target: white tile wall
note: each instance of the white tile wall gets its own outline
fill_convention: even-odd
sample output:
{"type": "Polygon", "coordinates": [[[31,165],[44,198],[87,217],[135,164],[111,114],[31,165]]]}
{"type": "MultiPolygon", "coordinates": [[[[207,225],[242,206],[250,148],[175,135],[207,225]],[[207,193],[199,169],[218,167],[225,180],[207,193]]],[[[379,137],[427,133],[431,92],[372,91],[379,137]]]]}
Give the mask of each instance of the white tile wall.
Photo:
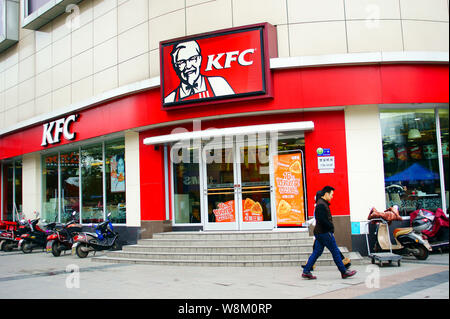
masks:
{"type": "Polygon", "coordinates": [[[279,57],[342,53],[392,51],[448,51],[449,44],[448,23],[448,0],[241,0],[84,0],[78,6],[79,10],[60,16],[37,31],[21,29],[19,43],[0,54],[0,128],[6,128],[27,117],[33,117],[69,105],[82,98],[94,96],[123,85],[159,75],[159,42],[163,40],[220,29],[261,22],[269,22],[277,27],[279,57]]]}

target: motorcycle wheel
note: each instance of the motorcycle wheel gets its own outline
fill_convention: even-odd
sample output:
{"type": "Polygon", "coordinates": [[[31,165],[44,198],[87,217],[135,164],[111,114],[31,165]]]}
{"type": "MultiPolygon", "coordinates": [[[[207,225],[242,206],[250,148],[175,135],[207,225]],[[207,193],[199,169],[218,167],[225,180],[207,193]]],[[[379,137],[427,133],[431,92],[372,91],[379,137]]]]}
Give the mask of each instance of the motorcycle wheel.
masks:
{"type": "Polygon", "coordinates": [[[83,252],[81,248],[85,246],[82,245],[78,245],[76,248],[76,253],[79,258],[86,258],[88,256],[89,252],[83,252]]]}
{"type": "Polygon", "coordinates": [[[6,245],[6,241],[5,240],[1,240],[3,241],[0,241],[0,250],[2,251],[6,251],[5,249],[6,245]]]}
{"type": "Polygon", "coordinates": [[[53,256],[58,257],[61,255],[61,250],[59,249],[60,247],[60,243],[56,241],[54,241],[52,245],[52,252],[53,256]]]}
{"type": "Polygon", "coordinates": [[[413,247],[420,252],[413,255],[419,260],[426,260],[428,257],[429,253],[427,249],[423,246],[419,245],[417,245],[413,247]]]}
{"type": "Polygon", "coordinates": [[[28,254],[32,252],[33,248],[32,245],[33,244],[29,242],[25,242],[21,247],[21,249],[24,254],[28,254]]]}

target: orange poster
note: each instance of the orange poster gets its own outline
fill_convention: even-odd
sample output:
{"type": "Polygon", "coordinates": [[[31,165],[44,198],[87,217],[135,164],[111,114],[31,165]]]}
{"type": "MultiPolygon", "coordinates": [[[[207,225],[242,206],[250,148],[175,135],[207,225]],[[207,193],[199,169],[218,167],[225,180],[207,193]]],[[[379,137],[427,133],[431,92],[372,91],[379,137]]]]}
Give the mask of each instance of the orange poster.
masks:
{"type": "Polygon", "coordinates": [[[250,198],[246,198],[243,202],[243,221],[246,222],[262,222],[263,220],[263,211],[262,207],[260,203],[256,201],[256,202],[250,198]]]}
{"type": "Polygon", "coordinates": [[[305,222],[305,213],[304,196],[303,183],[302,160],[302,153],[296,153],[294,154],[278,155],[274,156],[274,169],[276,206],[277,220],[277,226],[299,226],[305,222]]]}
{"type": "Polygon", "coordinates": [[[234,200],[231,200],[224,203],[219,203],[217,209],[214,209],[213,212],[215,216],[215,221],[218,222],[235,222],[235,207],[234,200]]]}

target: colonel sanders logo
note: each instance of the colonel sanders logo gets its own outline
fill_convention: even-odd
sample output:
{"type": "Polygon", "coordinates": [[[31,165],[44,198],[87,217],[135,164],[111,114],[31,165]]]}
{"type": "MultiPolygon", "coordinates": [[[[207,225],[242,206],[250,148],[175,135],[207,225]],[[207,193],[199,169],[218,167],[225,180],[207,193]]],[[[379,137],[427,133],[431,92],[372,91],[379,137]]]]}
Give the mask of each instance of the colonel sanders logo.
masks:
{"type": "Polygon", "coordinates": [[[178,87],[165,97],[164,102],[169,103],[191,100],[216,97],[220,96],[233,95],[235,92],[224,78],[219,76],[206,76],[200,73],[200,69],[202,62],[202,57],[200,47],[197,41],[189,41],[175,44],[171,53],[173,67],[180,81],[178,87]]]}

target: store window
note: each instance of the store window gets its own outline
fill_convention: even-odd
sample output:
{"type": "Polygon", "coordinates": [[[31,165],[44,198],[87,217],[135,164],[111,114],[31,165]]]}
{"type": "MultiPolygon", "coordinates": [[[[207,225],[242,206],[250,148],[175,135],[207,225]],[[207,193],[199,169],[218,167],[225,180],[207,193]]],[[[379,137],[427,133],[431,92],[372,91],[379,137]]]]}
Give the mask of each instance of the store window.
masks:
{"type": "Polygon", "coordinates": [[[443,167],[444,177],[445,197],[446,201],[445,206],[448,215],[449,203],[449,189],[450,191],[449,182],[449,124],[449,109],[439,109],[439,114],[440,132],[441,138],[443,167]]]}
{"type": "Polygon", "coordinates": [[[51,221],[58,220],[59,212],[58,170],[59,164],[59,158],[58,154],[50,154],[52,155],[47,155],[42,158],[42,184],[43,188],[42,197],[43,195],[42,204],[42,212],[41,216],[42,220],[51,221]]]}
{"type": "Polygon", "coordinates": [[[103,161],[102,144],[81,149],[81,165],[82,205],[82,223],[96,223],[104,220],[103,213],[103,161]]]}
{"type": "Polygon", "coordinates": [[[9,162],[2,165],[2,184],[1,182],[2,190],[2,220],[9,221],[17,221],[17,214],[22,214],[22,163],[19,159],[18,161],[9,162]]]}
{"type": "Polygon", "coordinates": [[[187,147],[173,147],[171,153],[171,160],[173,164],[173,204],[174,220],[176,224],[197,224],[201,223],[200,201],[200,186],[199,163],[199,148],[187,147]]]}
{"type": "Polygon", "coordinates": [[[441,183],[440,164],[437,145],[443,141],[437,139],[437,118],[435,109],[387,109],[380,112],[383,143],[384,171],[385,175],[385,190],[387,206],[399,205],[401,215],[406,216],[417,209],[421,208],[433,211],[442,206],[442,194],[441,183]]]}
{"type": "Polygon", "coordinates": [[[49,154],[42,157],[42,187],[43,191],[42,210],[44,220],[66,222],[72,219],[72,212],[76,211],[82,223],[97,223],[103,221],[106,215],[111,211],[112,222],[117,224],[126,223],[125,188],[126,177],[125,172],[125,149],[124,138],[121,139],[69,149],[56,153],[49,154]]]}
{"type": "Polygon", "coordinates": [[[126,223],[125,194],[125,179],[126,175],[125,168],[125,147],[123,141],[119,140],[120,141],[107,142],[105,146],[106,158],[105,160],[106,164],[106,175],[105,179],[106,185],[106,211],[111,212],[111,216],[113,223],[126,223]]]}

